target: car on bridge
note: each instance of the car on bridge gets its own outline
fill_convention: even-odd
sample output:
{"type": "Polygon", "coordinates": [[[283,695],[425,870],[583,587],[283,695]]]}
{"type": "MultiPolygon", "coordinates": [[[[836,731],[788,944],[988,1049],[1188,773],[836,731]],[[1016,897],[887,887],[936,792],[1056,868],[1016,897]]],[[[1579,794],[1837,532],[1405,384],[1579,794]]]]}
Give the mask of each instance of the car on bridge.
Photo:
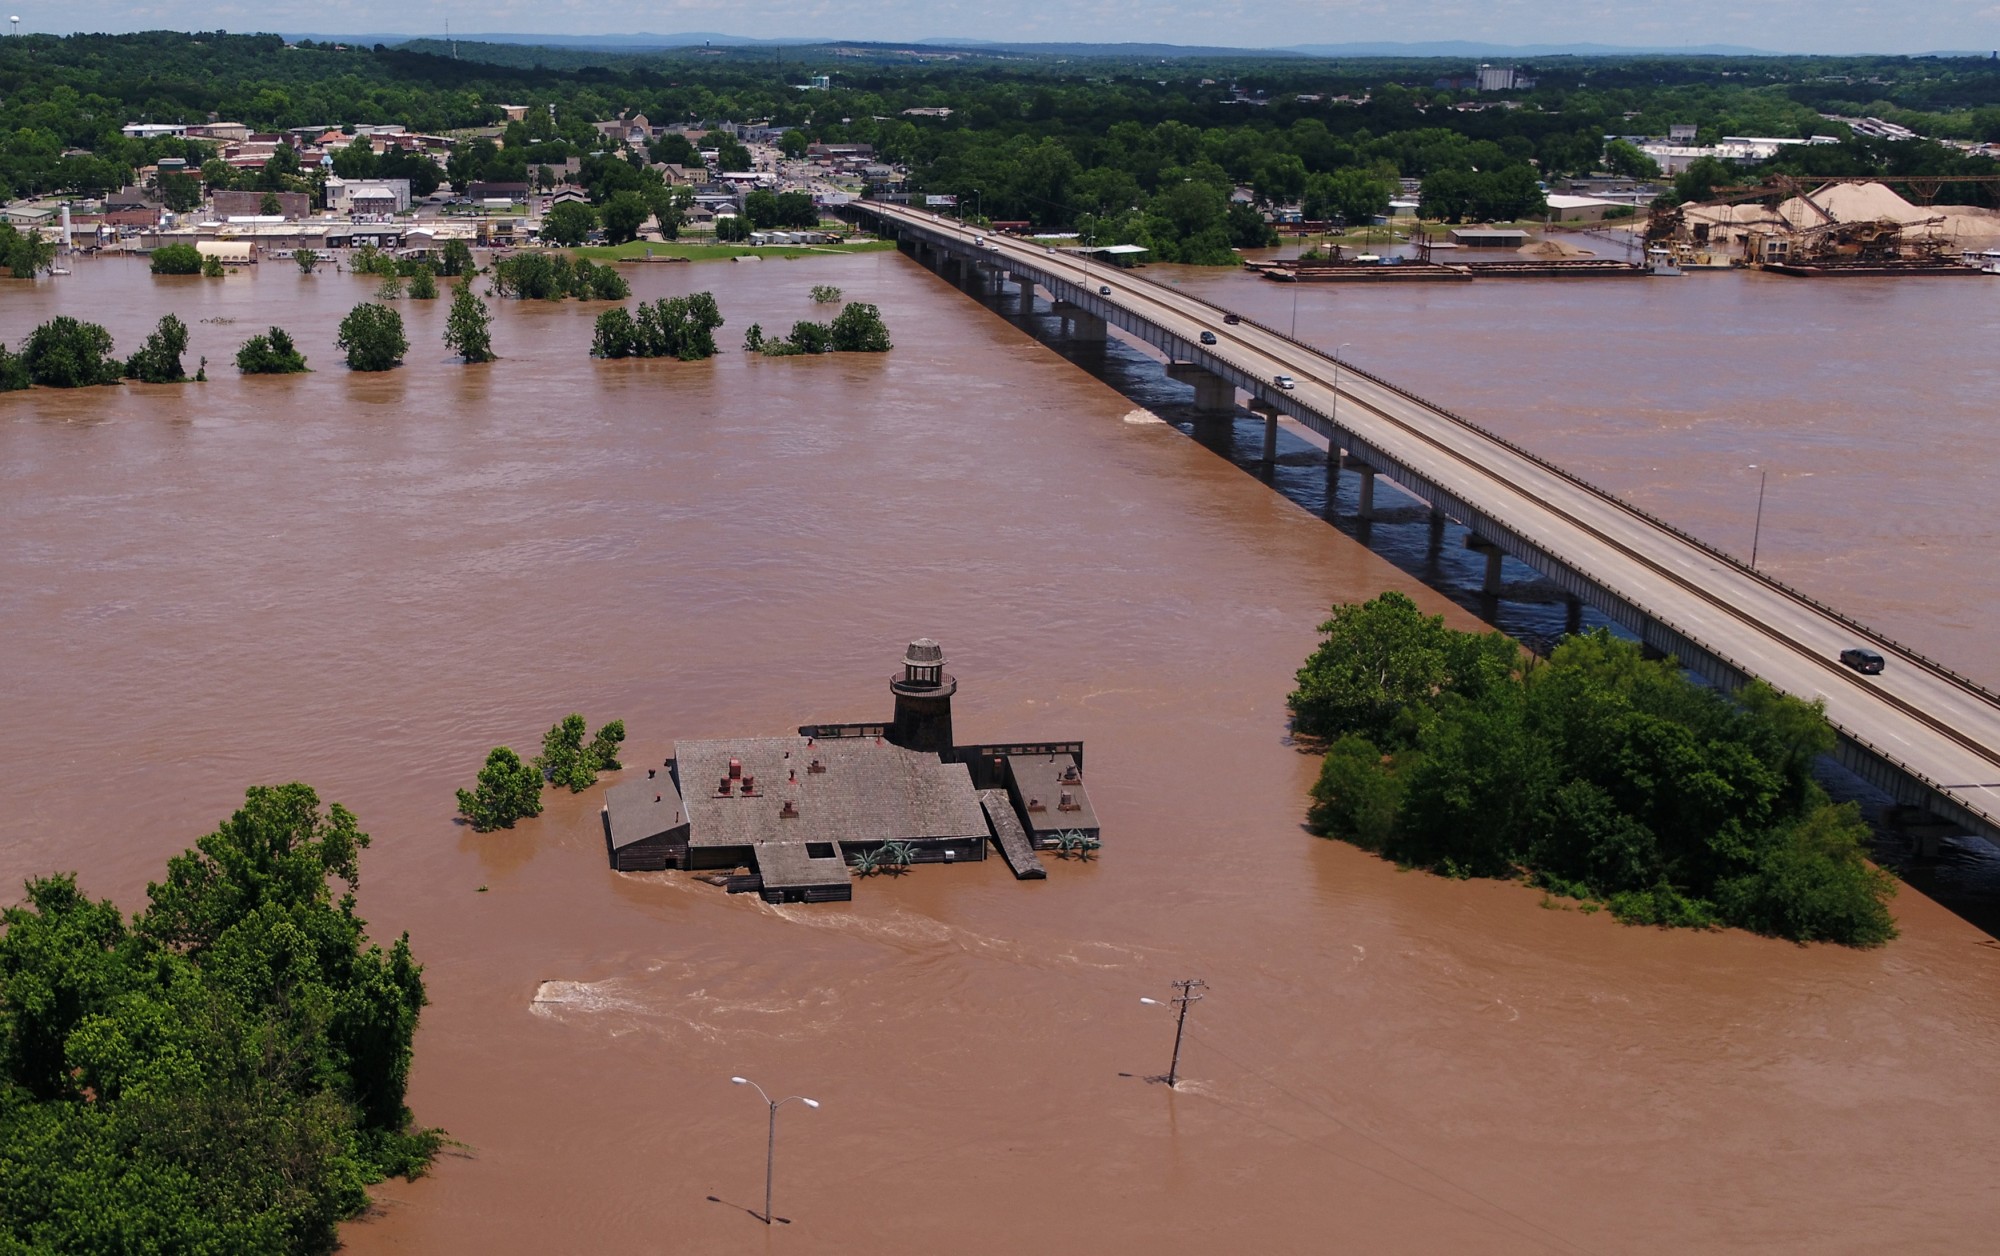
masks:
{"type": "Polygon", "coordinates": [[[1884,670],[1885,662],[1883,656],[1871,649],[1859,647],[1852,647],[1841,651],[1839,658],[1841,662],[1859,672],[1870,675],[1880,674],[1884,670]]]}
{"type": "Polygon", "coordinates": [[[1292,390],[1296,388],[1295,380],[1287,374],[1276,374],[1273,381],[1277,388],[1284,390],[1292,390]]]}
{"type": "Polygon", "coordinates": [[[1108,296],[1112,295],[1112,289],[1107,285],[1100,285],[1097,290],[1099,296],[1108,296]]]}
{"type": "Polygon", "coordinates": [[[1227,325],[1239,325],[1242,320],[1240,316],[1233,313],[1225,314],[1223,322],[1227,325]]]}
{"type": "Polygon", "coordinates": [[[1200,334],[1199,339],[1201,344],[1206,345],[1216,345],[1218,342],[1215,334],[1211,331],[1204,330],[1200,334]]]}

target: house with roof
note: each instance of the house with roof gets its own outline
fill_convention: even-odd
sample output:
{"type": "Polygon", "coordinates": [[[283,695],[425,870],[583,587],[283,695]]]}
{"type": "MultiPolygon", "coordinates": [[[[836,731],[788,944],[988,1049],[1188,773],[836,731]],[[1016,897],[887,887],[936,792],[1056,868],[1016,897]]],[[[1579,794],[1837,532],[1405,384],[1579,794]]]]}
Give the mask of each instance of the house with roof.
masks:
{"type": "Polygon", "coordinates": [[[1080,740],[956,744],[951,705],[958,686],[936,641],[912,641],[890,686],[895,708],[887,721],[802,725],[795,734],[681,741],[661,767],[608,789],[602,820],[611,866],[618,871],[699,870],[737,874],[725,878],[731,892],[754,891],[770,902],[844,901],[853,897],[849,866],[894,846],[911,863],[978,863],[996,846],[1019,879],[1042,879],[1047,873],[1035,852],[1099,838],[1099,823],[1085,787],[1080,740]]]}

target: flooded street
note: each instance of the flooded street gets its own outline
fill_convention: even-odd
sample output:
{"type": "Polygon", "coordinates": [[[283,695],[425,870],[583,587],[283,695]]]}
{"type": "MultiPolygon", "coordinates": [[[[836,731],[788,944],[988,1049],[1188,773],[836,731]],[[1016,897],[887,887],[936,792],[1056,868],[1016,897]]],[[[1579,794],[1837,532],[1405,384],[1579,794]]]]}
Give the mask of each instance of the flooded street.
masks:
{"type": "MultiPolygon", "coordinates": [[[[592,362],[593,305],[495,302],[497,364],[461,367],[439,345],[448,302],[400,302],[414,349],[391,375],[350,375],[331,347],[335,324],[375,281],[269,265],[219,281],[152,279],[140,262],[86,262],[58,282],[0,287],[0,333],[11,345],[55,312],[106,322],[125,353],[170,309],[188,322],[212,383],[0,395],[0,741],[15,787],[0,820],[0,886],[64,867],[125,907],[254,783],[302,779],[356,811],[375,842],[363,861],[362,911],[378,941],[408,929],[429,986],[409,1102],[460,1143],[426,1179],[377,1188],[378,1212],[342,1231],[353,1253],[739,1252],[882,1253],[1974,1252],[2000,1223],[1986,1165],[2000,1152],[2000,952],[1986,934],[1910,889],[1893,904],[1904,937],[1876,952],[1626,928],[1516,886],[1410,874],[1300,827],[1316,761],[1287,744],[1283,699],[1329,603],[1399,589],[1470,628],[1469,599],[1425,587],[1386,526],[1367,545],[1218,456],[1253,437],[1179,430],[1186,395],[1120,346],[1079,368],[901,255],[625,268],[643,299],[712,288],[728,321],[713,362],[592,362]],[[950,655],[958,738],[1083,738],[1104,856],[1017,884],[999,859],[860,883],[853,904],[775,907],[673,874],[608,871],[595,788],[494,835],[455,826],[453,797],[496,743],[529,752],[565,712],[627,722],[627,775],[665,759],[675,738],[788,732],[804,721],[887,717],[887,679],[910,638],[931,635],[950,655]],[[882,357],[759,359],[735,351],[745,327],[815,318],[814,283],[880,306],[898,347],[882,357]],[[295,334],[314,374],[241,380],[228,362],[241,340],[275,322],[295,334]],[[779,1115],[775,1228],[761,1226],[765,1109],[731,1075],[823,1103],[779,1115]],[[1177,1093],[1144,1079],[1167,1068],[1172,1017],[1139,1002],[1201,977],[1177,1093]]],[[[1547,282],[1299,290],[1299,334],[1528,445],[1723,547],[1748,554],[1759,466],[1770,468],[1759,564],[1990,684],[2000,600],[1990,440],[2000,282],[1814,283],[1734,274],[1631,283],[1547,282]]],[[[1155,267],[1150,272],[1285,329],[1295,290],[1237,273],[1155,267]]],[[[1502,605],[1510,629],[1561,610],[1502,605]]],[[[1279,479],[1324,475],[1295,457],[1279,479]]]]}

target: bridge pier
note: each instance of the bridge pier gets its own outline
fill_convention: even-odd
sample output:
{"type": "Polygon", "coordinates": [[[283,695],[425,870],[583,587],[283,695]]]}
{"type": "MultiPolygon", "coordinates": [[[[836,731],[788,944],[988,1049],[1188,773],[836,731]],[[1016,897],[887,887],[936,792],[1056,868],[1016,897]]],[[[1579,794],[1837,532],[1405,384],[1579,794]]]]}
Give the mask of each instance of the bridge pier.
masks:
{"type": "Polygon", "coordinates": [[[1053,304],[1054,312],[1064,320],[1065,335],[1072,340],[1102,343],[1108,339],[1107,325],[1104,319],[1067,301],[1058,300],[1053,304]]]}
{"type": "Polygon", "coordinates": [[[1485,559],[1485,570],[1481,590],[1486,597],[1498,597],[1501,591],[1501,566],[1504,555],[1497,544],[1474,533],[1468,533],[1465,542],[1466,548],[1483,555],[1485,559]]]}
{"type": "Polygon", "coordinates": [[[1358,499],[1356,515],[1359,520],[1371,520],[1374,515],[1374,496],[1376,468],[1364,463],[1350,462],[1349,466],[1359,475],[1358,499]]]}
{"type": "Polygon", "coordinates": [[[1249,407],[1252,413],[1264,419],[1264,432],[1261,462],[1267,467],[1275,464],[1279,411],[1269,403],[1259,400],[1252,400],[1249,407]]]}
{"type": "Polygon", "coordinates": [[[1166,364],[1166,372],[1169,378],[1192,385],[1194,392],[1194,408],[1199,415],[1221,415],[1234,414],[1236,388],[1232,382],[1193,363],[1171,361],[1166,364]]]}

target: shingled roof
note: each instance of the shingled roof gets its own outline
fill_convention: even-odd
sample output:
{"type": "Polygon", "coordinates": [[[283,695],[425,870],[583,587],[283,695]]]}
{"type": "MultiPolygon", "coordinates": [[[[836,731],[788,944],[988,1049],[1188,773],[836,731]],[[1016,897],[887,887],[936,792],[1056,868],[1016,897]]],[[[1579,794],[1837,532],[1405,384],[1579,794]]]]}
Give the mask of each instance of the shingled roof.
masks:
{"type": "Polygon", "coordinates": [[[653,837],[688,822],[679,793],[669,776],[662,773],[654,778],[632,780],[610,787],[606,792],[605,806],[609,816],[612,849],[616,850],[653,837]]]}
{"type": "Polygon", "coordinates": [[[876,738],[815,739],[788,736],[678,742],[676,764],[691,828],[691,847],[744,846],[764,842],[866,842],[987,837],[987,824],[965,765],[942,763],[936,755],[910,751],[876,738]],[[727,797],[718,789],[733,759],[740,761],[742,778],[754,782],[747,797],[741,780],[733,781],[727,797]]]}

